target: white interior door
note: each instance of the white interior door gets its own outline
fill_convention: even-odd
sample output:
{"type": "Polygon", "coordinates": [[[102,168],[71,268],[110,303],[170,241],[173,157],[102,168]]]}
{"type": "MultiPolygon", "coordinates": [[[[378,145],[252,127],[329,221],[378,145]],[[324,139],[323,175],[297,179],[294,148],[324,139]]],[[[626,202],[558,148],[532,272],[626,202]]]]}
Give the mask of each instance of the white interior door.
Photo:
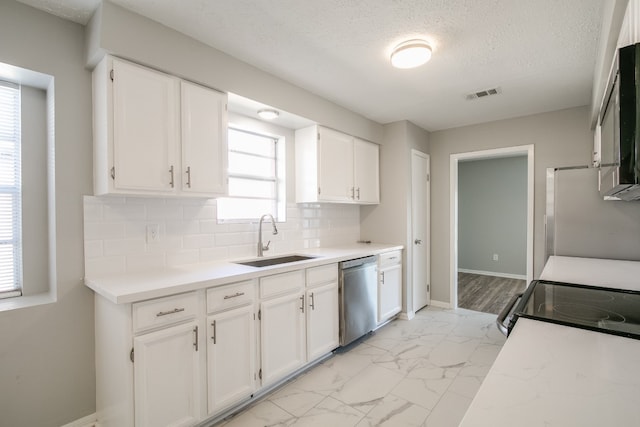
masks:
{"type": "Polygon", "coordinates": [[[408,274],[412,274],[412,291],[413,311],[415,312],[430,303],[430,195],[430,159],[428,155],[416,150],[412,150],[412,250],[411,254],[412,260],[412,271],[408,274]]]}

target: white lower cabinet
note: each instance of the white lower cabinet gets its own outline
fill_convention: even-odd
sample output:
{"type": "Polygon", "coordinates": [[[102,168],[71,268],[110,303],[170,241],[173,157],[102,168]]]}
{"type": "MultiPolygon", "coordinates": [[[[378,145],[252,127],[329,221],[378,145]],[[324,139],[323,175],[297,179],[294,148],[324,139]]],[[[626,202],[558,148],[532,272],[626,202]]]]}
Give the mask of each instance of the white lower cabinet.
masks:
{"type": "MultiPolygon", "coordinates": [[[[306,361],[305,343],[306,331],[305,333],[304,294],[298,290],[286,295],[266,300],[260,303],[261,341],[261,377],[263,386],[271,384],[293,372],[304,365],[306,361]]],[[[299,289],[303,289],[301,281],[299,289]]]]}
{"type": "Polygon", "coordinates": [[[115,304],[98,295],[95,300],[96,340],[96,411],[100,427],[165,427],[193,426],[209,418],[219,416],[261,390],[271,386],[338,347],[338,272],[337,263],[305,269],[128,304],[115,304]]]}
{"type": "Polygon", "coordinates": [[[337,263],[332,265],[313,268],[307,270],[307,280],[306,303],[307,307],[306,326],[307,350],[307,360],[311,362],[332,351],[339,346],[339,301],[338,274],[337,263]]]}
{"type": "Polygon", "coordinates": [[[210,316],[206,319],[209,331],[207,349],[208,408],[208,413],[212,415],[251,395],[255,390],[255,347],[256,343],[255,332],[255,306],[251,305],[210,316]]]}
{"type": "Polygon", "coordinates": [[[400,251],[394,251],[379,255],[378,262],[378,323],[381,323],[389,319],[401,311],[402,307],[402,257],[400,251]]]}
{"type": "Polygon", "coordinates": [[[194,425],[200,419],[200,382],[201,374],[199,352],[199,328],[196,321],[174,326],[137,336],[132,340],[135,358],[134,373],[135,427],[152,427],[167,426],[178,427],[194,425]]]}

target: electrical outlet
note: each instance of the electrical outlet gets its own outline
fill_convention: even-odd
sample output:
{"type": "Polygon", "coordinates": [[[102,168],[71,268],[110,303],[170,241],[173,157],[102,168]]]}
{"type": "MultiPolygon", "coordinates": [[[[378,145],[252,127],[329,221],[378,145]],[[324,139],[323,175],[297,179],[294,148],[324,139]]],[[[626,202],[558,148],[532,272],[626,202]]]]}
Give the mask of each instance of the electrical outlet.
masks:
{"type": "Polygon", "coordinates": [[[493,254],[493,261],[498,261],[499,259],[499,255],[497,254],[493,254]]]}
{"type": "Polygon", "coordinates": [[[148,244],[153,243],[158,243],[160,240],[159,224],[147,224],[146,229],[146,241],[148,244]]]}

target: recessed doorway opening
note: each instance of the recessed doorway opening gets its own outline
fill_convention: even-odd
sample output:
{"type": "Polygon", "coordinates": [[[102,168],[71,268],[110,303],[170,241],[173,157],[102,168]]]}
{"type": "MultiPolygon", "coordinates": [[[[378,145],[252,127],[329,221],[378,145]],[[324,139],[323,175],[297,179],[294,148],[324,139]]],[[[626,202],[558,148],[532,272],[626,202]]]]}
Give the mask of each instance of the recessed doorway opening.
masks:
{"type": "MultiPolygon", "coordinates": [[[[470,308],[482,312],[481,307],[487,307],[487,312],[496,311],[504,292],[507,280],[518,281],[509,284],[519,286],[531,282],[533,274],[533,224],[534,150],[533,145],[528,145],[456,154],[450,156],[450,209],[451,217],[450,240],[450,299],[452,308],[459,307],[459,279],[464,291],[477,291],[486,301],[479,301],[470,308]],[[508,164],[511,168],[525,166],[526,170],[520,191],[524,191],[525,195],[519,197],[521,205],[520,220],[516,221],[516,231],[511,231],[512,237],[492,239],[487,229],[469,230],[470,225],[483,215],[488,222],[492,221],[490,209],[485,209],[491,201],[486,201],[474,195],[473,186],[480,190],[485,185],[492,186],[489,176],[499,174],[483,172],[479,167],[506,168],[508,164]],[[460,172],[477,170],[479,174],[471,186],[471,196],[468,196],[470,189],[466,187],[460,187],[468,177],[460,176],[460,172]],[[468,195],[461,208],[473,210],[460,212],[460,196],[468,195]],[[499,245],[512,242],[516,240],[514,249],[499,245]],[[466,227],[462,231],[467,240],[460,242],[461,226],[466,227]],[[491,291],[485,293],[481,286],[493,286],[491,291]],[[464,268],[460,268],[462,254],[464,268]],[[491,280],[492,276],[498,276],[498,280],[491,280]],[[486,176],[487,180],[483,183],[482,176],[486,176]],[[499,264],[502,268],[493,268],[499,264]],[[496,274],[492,271],[503,271],[496,274]]],[[[501,224],[494,224],[494,229],[499,229],[501,224]]]]}

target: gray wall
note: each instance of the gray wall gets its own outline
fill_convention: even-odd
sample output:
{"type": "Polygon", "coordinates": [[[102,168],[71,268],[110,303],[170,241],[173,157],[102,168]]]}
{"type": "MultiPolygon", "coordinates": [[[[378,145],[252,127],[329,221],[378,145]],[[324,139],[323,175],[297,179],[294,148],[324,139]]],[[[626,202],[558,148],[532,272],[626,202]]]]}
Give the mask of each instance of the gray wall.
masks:
{"type": "MultiPolygon", "coordinates": [[[[51,304],[0,312],[0,424],[4,426],[59,426],[91,413],[95,410],[95,396],[93,334],[93,294],[82,284],[83,262],[82,195],[90,193],[92,188],[91,133],[91,90],[90,73],[84,68],[83,45],[83,27],[13,1],[2,0],[0,4],[0,39],[5,41],[0,50],[0,61],[53,76],[55,80],[55,152],[56,160],[55,181],[57,301],[51,304]]],[[[33,257],[31,253],[24,253],[25,258],[33,257]]],[[[46,271],[47,265],[37,267],[46,271]]]]}
{"type": "Polygon", "coordinates": [[[512,157],[466,161],[459,161],[458,169],[458,268],[463,269],[526,276],[527,181],[527,156],[512,157]],[[493,254],[498,254],[498,261],[492,260],[493,254]]]}
{"type": "Polygon", "coordinates": [[[49,283],[49,253],[47,244],[49,232],[48,222],[47,189],[47,106],[46,91],[28,86],[21,86],[21,128],[22,184],[22,210],[23,214],[22,225],[23,263],[23,295],[31,295],[47,292],[49,283]]]}
{"type": "Polygon", "coordinates": [[[384,137],[380,149],[380,189],[381,199],[379,205],[360,207],[361,233],[362,238],[371,240],[375,242],[382,242],[400,244],[405,246],[403,257],[403,311],[408,312],[407,308],[413,306],[411,291],[412,252],[411,233],[411,149],[416,149],[425,153],[429,153],[429,133],[408,121],[401,121],[388,124],[384,126],[384,137]]]}
{"type": "Polygon", "coordinates": [[[590,164],[593,136],[589,128],[589,107],[579,107],[565,110],[457,128],[431,133],[429,140],[430,146],[432,179],[431,186],[431,269],[432,299],[441,302],[450,303],[450,242],[449,173],[450,155],[489,149],[534,144],[534,277],[538,277],[544,265],[544,226],[546,174],[546,168],[567,165],[590,164]]]}

